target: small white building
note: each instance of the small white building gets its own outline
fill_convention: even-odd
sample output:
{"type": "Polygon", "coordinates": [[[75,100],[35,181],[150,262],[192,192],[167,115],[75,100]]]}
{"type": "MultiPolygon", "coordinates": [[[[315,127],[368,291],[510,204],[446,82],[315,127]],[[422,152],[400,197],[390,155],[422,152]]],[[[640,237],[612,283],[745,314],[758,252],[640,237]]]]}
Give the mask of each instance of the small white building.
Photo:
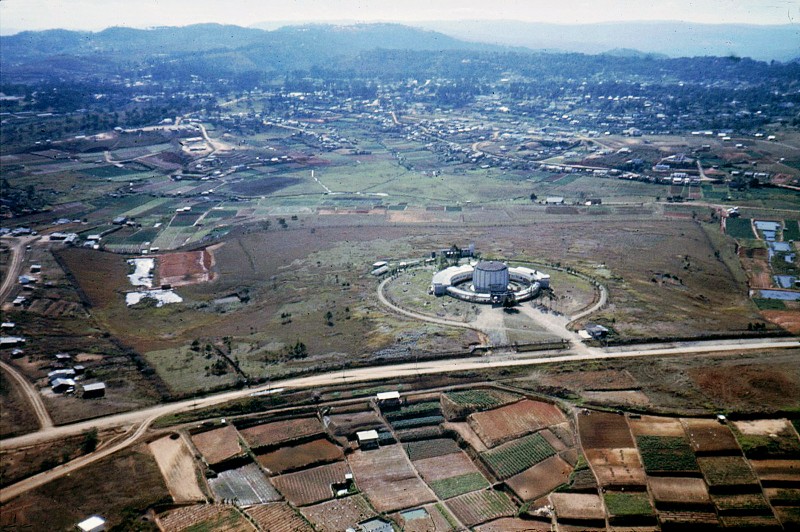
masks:
{"type": "Polygon", "coordinates": [[[102,532],[106,530],[106,523],[105,519],[97,515],[94,515],[81,522],[77,524],[77,529],[83,532],[102,532]]]}
{"type": "Polygon", "coordinates": [[[400,395],[399,391],[392,391],[388,392],[383,392],[377,393],[376,398],[377,404],[380,406],[394,406],[400,404],[400,395]]]}
{"type": "Polygon", "coordinates": [[[356,435],[359,446],[362,449],[370,449],[378,447],[378,432],[375,430],[369,430],[367,431],[359,431],[356,435]]]}

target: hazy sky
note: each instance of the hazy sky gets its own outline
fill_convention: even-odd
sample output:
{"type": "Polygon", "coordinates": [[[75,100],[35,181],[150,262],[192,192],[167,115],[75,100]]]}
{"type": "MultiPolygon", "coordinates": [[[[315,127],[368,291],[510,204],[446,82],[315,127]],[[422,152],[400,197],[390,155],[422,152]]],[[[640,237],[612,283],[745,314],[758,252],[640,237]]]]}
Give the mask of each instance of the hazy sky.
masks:
{"type": "Polygon", "coordinates": [[[395,21],[402,22],[471,19],[507,19],[563,23],[586,23],[627,20],[678,20],[709,23],[800,24],[800,3],[796,0],[495,0],[163,0],[0,0],[0,32],[6,34],[17,31],[57,28],[97,30],[112,26],[149,27],[163,25],[184,25],[203,22],[215,22],[247,26],[264,21],[395,21]]]}

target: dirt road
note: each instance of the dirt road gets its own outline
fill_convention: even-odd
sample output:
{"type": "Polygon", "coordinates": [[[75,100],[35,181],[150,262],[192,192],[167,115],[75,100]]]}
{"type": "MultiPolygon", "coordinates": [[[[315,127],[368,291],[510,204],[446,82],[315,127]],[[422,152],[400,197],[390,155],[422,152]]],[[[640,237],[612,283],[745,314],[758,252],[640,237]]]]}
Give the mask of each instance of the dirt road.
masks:
{"type": "Polygon", "coordinates": [[[12,366],[4,362],[0,361],[0,366],[17,384],[21,389],[24,395],[29,402],[36,416],[41,430],[53,427],[53,423],[47,411],[41,396],[37,388],[30,383],[27,379],[12,366]]]}
{"type": "Polygon", "coordinates": [[[4,303],[9,296],[14,286],[15,281],[21,273],[26,246],[31,244],[39,238],[37,235],[28,237],[14,238],[13,240],[3,239],[9,246],[11,257],[6,276],[0,286],[0,304],[4,303]]]}

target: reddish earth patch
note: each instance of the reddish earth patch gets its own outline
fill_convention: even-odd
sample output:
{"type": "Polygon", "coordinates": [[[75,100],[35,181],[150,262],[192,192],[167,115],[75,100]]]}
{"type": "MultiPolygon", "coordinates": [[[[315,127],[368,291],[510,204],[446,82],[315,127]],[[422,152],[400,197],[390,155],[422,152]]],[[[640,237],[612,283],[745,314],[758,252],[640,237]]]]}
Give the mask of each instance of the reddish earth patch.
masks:
{"type": "Polygon", "coordinates": [[[345,475],[351,471],[345,462],[334,463],[305,470],[273,477],[271,481],[287,500],[297,507],[316,503],[333,498],[332,484],[344,482],[345,475]]]}
{"type": "Polygon", "coordinates": [[[751,464],[762,483],[787,485],[791,483],[795,487],[800,486],[800,460],[751,460],[751,464]]]}
{"type": "Polygon", "coordinates": [[[780,326],[793,334],[800,334],[800,312],[797,310],[765,310],[760,312],[767,320],[780,326]]]}
{"type": "Polygon", "coordinates": [[[470,414],[467,419],[470,425],[487,447],[493,447],[499,444],[551,425],[559,424],[565,422],[566,418],[559,408],[549,403],[534,401],[528,399],[489,411],[470,414]]]}
{"type": "Polygon", "coordinates": [[[215,264],[214,250],[219,249],[220,245],[198,251],[162,254],[158,256],[158,277],[160,284],[169,284],[174,287],[195,284],[212,281],[215,277],[212,269],[215,264]]]}
{"type": "Polygon", "coordinates": [[[560,485],[567,483],[573,468],[557,455],[549,458],[523,472],[508,479],[506,483],[519,498],[526,502],[535,500],[546,495],[560,485]]]}
{"type": "Polygon", "coordinates": [[[549,532],[553,529],[550,522],[535,521],[516,518],[501,518],[482,525],[475,528],[476,532],[549,532]]]}
{"type": "Polygon", "coordinates": [[[322,438],[295,446],[282,447],[274,451],[256,457],[259,464],[270,474],[275,474],[317,464],[341,460],[344,455],[341,448],[322,438]]]}
{"type": "Polygon", "coordinates": [[[238,439],[238,434],[235,428],[229,425],[224,427],[193,435],[191,439],[195,446],[205,459],[209,465],[213,465],[243,454],[243,450],[238,439]]]}
{"type": "Polygon", "coordinates": [[[635,446],[625,417],[620,415],[602,412],[587,410],[577,416],[581,443],[584,448],[631,448],[635,446]]]}
{"type": "Polygon", "coordinates": [[[695,453],[699,455],[706,454],[741,454],[740,449],[732,432],[727,426],[721,424],[715,420],[705,419],[683,419],[682,422],[691,445],[695,453]]]}
{"type": "Polygon", "coordinates": [[[322,428],[321,424],[317,418],[299,418],[288,420],[258,425],[239,430],[247,445],[254,449],[276,445],[296,439],[313,436],[322,433],[322,428]]]}
{"type": "Polygon", "coordinates": [[[796,405],[800,392],[800,367],[779,367],[769,364],[733,364],[710,366],[689,370],[689,374],[704,394],[720,404],[726,405],[730,408],[751,408],[755,405],[762,405],[766,408],[796,405]]]}
{"type": "Polygon", "coordinates": [[[366,495],[376,510],[381,513],[389,512],[421,505],[430,502],[434,501],[433,493],[415,473],[404,453],[401,445],[388,445],[375,450],[363,451],[359,450],[348,456],[348,461],[355,477],[356,482],[361,491],[366,495]]]}

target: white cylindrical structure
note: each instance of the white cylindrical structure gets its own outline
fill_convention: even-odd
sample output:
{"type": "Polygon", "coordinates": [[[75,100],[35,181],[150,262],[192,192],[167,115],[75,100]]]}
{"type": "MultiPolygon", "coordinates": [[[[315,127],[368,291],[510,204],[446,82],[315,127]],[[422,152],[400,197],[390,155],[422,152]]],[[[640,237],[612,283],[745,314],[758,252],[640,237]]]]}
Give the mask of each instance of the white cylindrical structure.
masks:
{"type": "Polygon", "coordinates": [[[472,279],[474,291],[480,293],[490,293],[505,292],[509,284],[509,273],[508,266],[502,262],[494,261],[482,261],[476,265],[474,271],[472,279]]]}

